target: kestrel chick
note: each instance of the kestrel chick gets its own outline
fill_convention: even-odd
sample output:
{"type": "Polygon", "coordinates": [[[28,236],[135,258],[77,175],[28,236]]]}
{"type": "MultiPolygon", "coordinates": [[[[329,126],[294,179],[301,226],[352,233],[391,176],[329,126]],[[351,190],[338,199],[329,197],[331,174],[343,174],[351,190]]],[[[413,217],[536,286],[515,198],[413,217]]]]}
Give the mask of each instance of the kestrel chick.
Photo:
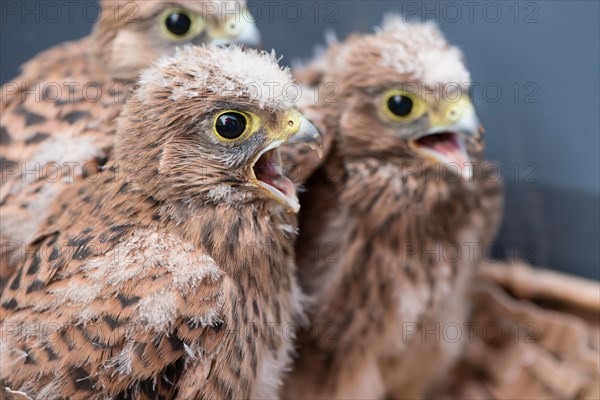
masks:
{"type": "Polygon", "coordinates": [[[172,54],[176,47],[187,44],[226,44],[235,43],[257,45],[260,40],[255,24],[243,1],[123,1],[101,0],[102,13],[92,33],[81,40],[64,44],[44,52],[25,64],[22,74],[2,87],[0,135],[1,184],[0,199],[0,290],[37,229],[43,219],[47,217],[49,205],[75,176],[94,174],[99,166],[106,162],[112,150],[116,118],[141,69],[147,67],[159,56],[172,54]]]}
{"type": "Polygon", "coordinates": [[[333,137],[325,164],[308,180],[306,194],[301,197],[300,234],[297,247],[298,267],[301,285],[315,298],[315,306],[310,313],[313,328],[302,337],[299,357],[285,392],[285,398],[376,398],[414,399],[422,397],[460,351],[462,340],[444,340],[443,334],[452,323],[461,328],[468,309],[464,292],[484,244],[493,236],[500,213],[500,184],[482,177],[481,132],[474,108],[468,96],[469,75],[458,49],[448,44],[435,25],[403,22],[399,17],[390,17],[374,35],[354,35],[342,43],[333,44],[315,65],[320,67],[318,84],[335,83],[337,92],[334,97],[322,95],[320,104],[310,107],[327,142],[333,137]]]}
{"type": "Polygon", "coordinates": [[[321,136],[285,96],[284,89],[292,83],[290,72],[279,67],[274,55],[232,48],[188,47],[160,61],[141,75],[140,86],[127,102],[117,127],[114,162],[93,180],[79,180],[62,195],[2,296],[2,333],[0,377],[3,385],[37,399],[171,398],[206,399],[277,398],[282,372],[288,369],[294,329],[289,325],[302,318],[302,295],[295,277],[294,250],[298,204],[294,184],[281,174],[278,147],[285,142],[303,143],[319,149],[321,136]]]}

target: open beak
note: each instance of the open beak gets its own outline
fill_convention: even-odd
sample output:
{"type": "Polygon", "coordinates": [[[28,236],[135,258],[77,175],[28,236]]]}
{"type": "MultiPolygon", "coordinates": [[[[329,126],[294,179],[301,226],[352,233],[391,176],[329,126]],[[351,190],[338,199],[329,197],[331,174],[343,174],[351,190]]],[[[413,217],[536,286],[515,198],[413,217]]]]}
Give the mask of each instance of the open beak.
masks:
{"type": "Polygon", "coordinates": [[[409,142],[412,149],[433,161],[446,165],[456,166],[464,179],[469,180],[473,177],[473,167],[467,151],[467,142],[478,143],[481,137],[482,129],[479,123],[473,107],[470,102],[460,104],[446,116],[444,118],[434,119],[433,128],[415,135],[409,142]]]}
{"type": "Polygon", "coordinates": [[[293,128],[288,134],[278,135],[279,137],[284,136],[273,141],[257,155],[249,170],[249,177],[251,181],[265,191],[278,202],[286,206],[295,213],[299,212],[300,206],[295,185],[284,174],[279,148],[282,144],[298,144],[305,145],[318,152],[320,158],[322,155],[322,138],[315,126],[302,116],[294,118],[294,124],[298,124],[298,128],[293,128]]]}

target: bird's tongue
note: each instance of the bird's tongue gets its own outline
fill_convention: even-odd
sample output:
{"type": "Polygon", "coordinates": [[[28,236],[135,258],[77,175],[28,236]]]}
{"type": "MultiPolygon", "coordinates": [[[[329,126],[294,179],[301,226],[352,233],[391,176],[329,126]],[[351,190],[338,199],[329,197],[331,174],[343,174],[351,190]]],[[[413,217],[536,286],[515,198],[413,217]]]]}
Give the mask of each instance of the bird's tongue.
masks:
{"type": "Polygon", "coordinates": [[[459,168],[463,169],[468,159],[464,146],[461,145],[460,140],[455,133],[447,132],[443,132],[424,136],[416,141],[417,145],[428,149],[442,156],[446,162],[455,163],[459,168]]]}
{"type": "Polygon", "coordinates": [[[262,155],[254,166],[254,171],[257,179],[276,189],[287,197],[291,196],[295,196],[295,186],[290,180],[283,175],[282,171],[281,162],[278,156],[277,149],[273,149],[262,155]]]}

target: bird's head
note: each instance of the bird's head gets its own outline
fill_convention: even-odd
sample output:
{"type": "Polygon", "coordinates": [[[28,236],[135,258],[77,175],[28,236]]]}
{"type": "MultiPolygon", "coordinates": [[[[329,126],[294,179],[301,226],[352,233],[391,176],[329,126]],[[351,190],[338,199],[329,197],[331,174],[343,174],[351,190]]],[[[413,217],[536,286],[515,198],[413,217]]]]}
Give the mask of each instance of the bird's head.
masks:
{"type": "Polygon", "coordinates": [[[402,141],[402,146],[407,156],[428,163],[438,163],[455,171],[466,179],[470,179],[472,175],[472,160],[467,149],[470,144],[480,148],[481,143],[481,129],[473,106],[467,96],[427,101],[427,97],[440,97],[436,92],[428,93],[424,98],[418,93],[403,89],[394,89],[383,93],[381,106],[382,114],[381,119],[386,121],[402,141]]]}
{"type": "Polygon", "coordinates": [[[142,72],[138,90],[128,100],[118,126],[116,149],[116,160],[135,172],[128,177],[134,186],[160,201],[196,206],[201,204],[238,205],[274,201],[295,212],[299,209],[295,186],[284,175],[278,148],[285,143],[304,144],[320,150],[321,138],[315,127],[295,108],[293,101],[286,92],[293,84],[289,70],[280,68],[274,55],[232,47],[226,48],[189,46],[177,51],[175,55],[162,58],[152,67],[142,72]]]}
{"type": "Polygon", "coordinates": [[[95,27],[94,38],[95,51],[103,65],[114,79],[136,80],[141,69],[148,67],[160,56],[173,54],[176,47],[191,44],[198,45],[202,44],[225,45],[236,44],[259,48],[261,41],[260,35],[253,18],[247,7],[245,0],[212,1],[208,0],[157,0],[153,1],[111,0],[101,0],[101,14],[95,27]]]}
{"type": "Polygon", "coordinates": [[[430,23],[410,23],[402,21],[399,17],[389,17],[375,34],[353,36],[343,43],[332,46],[329,54],[331,70],[324,73],[323,81],[336,83],[337,92],[335,98],[339,103],[332,102],[326,107],[338,113],[333,119],[338,121],[334,130],[338,133],[338,149],[345,157],[357,159],[367,156],[383,160],[398,160],[418,163],[426,169],[440,164],[468,179],[472,176],[470,151],[481,149],[481,129],[473,106],[468,96],[469,74],[464,65],[461,52],[456,48],[449,45],[435,25],[430,23]]]}

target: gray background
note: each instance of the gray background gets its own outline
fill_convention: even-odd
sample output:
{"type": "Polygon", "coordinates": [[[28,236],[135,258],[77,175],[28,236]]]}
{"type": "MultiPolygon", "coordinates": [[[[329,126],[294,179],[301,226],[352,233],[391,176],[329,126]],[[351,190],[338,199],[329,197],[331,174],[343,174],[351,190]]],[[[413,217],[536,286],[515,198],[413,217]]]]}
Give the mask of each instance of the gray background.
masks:
{"type": "MultiPolygon", "coordinates": [[[[600,9],[598,1],[488,1],[424,2],[359,0],[355,1],[250,1],[267,48],[274,48],[284,56],[284,63],[309,57],[315,45],[323,42],[325,30],[334,30],[341,39],[353,31],[370,32],[387,11],[400,12],[411,18],[437,20],[450,40],[465,52],[474,82],[480,84],[473,94],[479,115],[487,130],[488,159],[499,161],[507,184],[507,211],[495,255],[503,258],[524,259],[536,264],[600,280],[600,140],[599,105],[600,81],[600,9]]],[[[74,2],[72,21],[63,2],[3,1],[1,6],[0,51],[0,81],[7,82],[17,74],[19,65],[40,51],[62,41],[81,37],[90,31],[97,9],[87,1],[74,2]],[[42,7],[50,2],[63,7],[62,16],[56,17],[52,9],[42,7]],[[19,15],[9,13],[15,6],[19,15]]]]}

